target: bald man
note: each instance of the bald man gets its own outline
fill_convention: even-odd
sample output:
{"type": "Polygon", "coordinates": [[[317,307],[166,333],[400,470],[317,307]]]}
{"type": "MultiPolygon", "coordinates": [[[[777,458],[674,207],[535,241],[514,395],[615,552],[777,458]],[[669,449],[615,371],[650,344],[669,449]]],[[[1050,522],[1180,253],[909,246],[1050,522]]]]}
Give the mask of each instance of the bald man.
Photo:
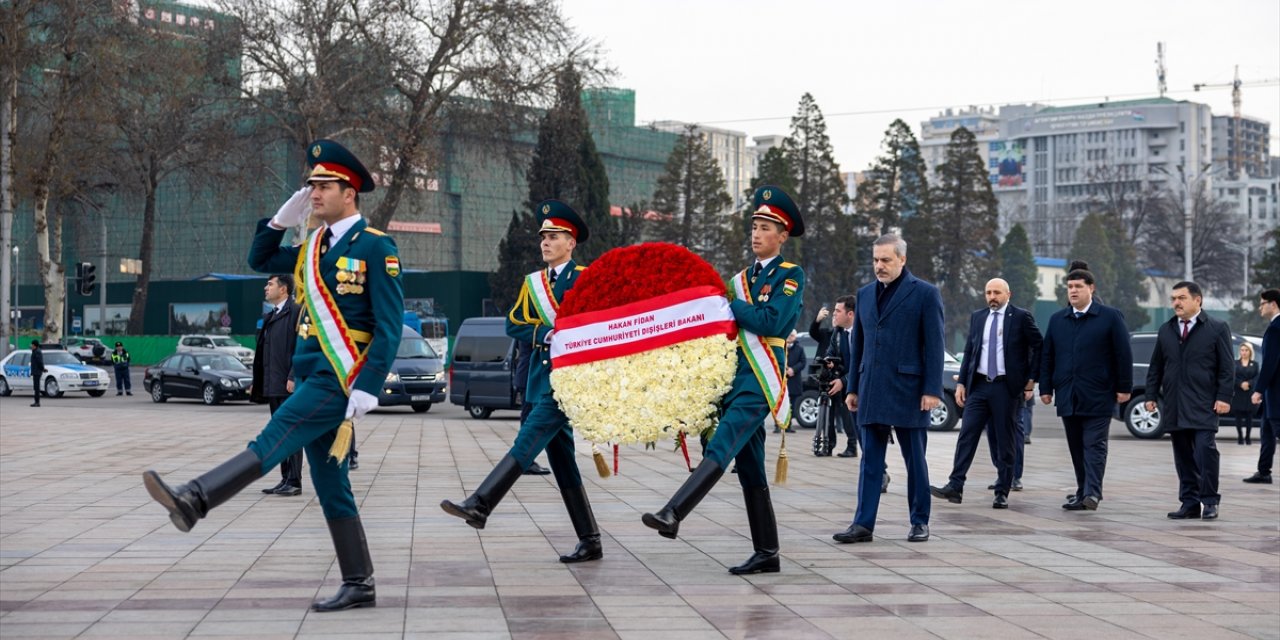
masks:
{"type": "Polygon", "coordinates": [[[976,453],[978,441],[983,431],[987,431],[996,464],[997,479],[994,485],[993,509],[1008,509],[1008,496],[1014,479],[1015,438],[1021,438],[1016,425],[1016,415],[1022,403],[1031,398],[1040,364],[1042,337],[1030,312],[1010,304],[1011,294],[1007,281],[997,278],[986,283],[984,290],[987,308],[973,312],[956,391],[956,404],[965,409],[949,482],[941,488],[931,486],[932,495],[956,504],[962,503],[966,475],[976,453]]]}

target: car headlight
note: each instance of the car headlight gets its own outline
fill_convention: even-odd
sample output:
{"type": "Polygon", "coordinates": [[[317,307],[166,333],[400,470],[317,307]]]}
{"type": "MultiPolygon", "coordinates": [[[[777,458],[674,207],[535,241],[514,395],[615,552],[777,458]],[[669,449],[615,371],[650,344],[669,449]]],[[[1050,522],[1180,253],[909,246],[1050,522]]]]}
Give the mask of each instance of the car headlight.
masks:
{"type": "Polygon", "coordinates": [[[61,373],[58,377],[62,380],[74,380],[79,379],[79,375],[74,373],[61,373]]]}
{"type": "Polygon", "coordinates": [[[398,374],[394,372],[391,372],[387,374],[385,382],[390,383],[399,382],[400,378],[398,374]]]}
{"type": "Polygon", "coordinates": [[[220,384],[225,387],[232,388],[238,386],[238,382],[232,379],[222,378],[220,380],[220,384]]]}

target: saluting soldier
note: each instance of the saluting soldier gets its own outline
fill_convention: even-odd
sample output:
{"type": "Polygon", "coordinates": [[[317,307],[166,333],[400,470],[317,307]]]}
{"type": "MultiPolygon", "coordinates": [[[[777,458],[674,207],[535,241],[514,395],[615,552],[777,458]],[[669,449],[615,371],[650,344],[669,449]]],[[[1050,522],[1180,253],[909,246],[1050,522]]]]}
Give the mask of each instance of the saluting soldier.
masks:
{"type": "Polygon", "coordinates": [[[537,206],[542,257],[548,266],[526,276],[517,300],[507,317],[506,332],[510,337],[533,344],[524,401],[533,405],[510,450],[471,495],[459,504],[445,499],[440,505],[446,513],[463,519],[474,528],[483,529],[490,514],[541,451],[545,450],[579,542],[573,552],[560,557],[560,562],[573,563],[602,559],[601,539],[576,461],[573,434],[568,420],[554,399],[550,381],[550,344],[555,325],[556,309],[585,267],[577,265],[571,257],[577,243],[588,240],[589,231],[579,214],[569,205],[557,200],[545,200],[537,206]]]}
{"type": "Polygon", "coordinates": [[[360,161],[349,151],[334,141],[318,140],[308,147],[308,162],[312,167],[307,186],[295,193],[271,220],[260,220],[249,255],[249,266],[262,273],[294,272],[301,312],[293,366],[297,387],[246,450],[185,485],[169,488],[153,470],[143,474],[148,493],[170,512],[170,519],[180,531],[189,531],[198,520],[302,448],[307,454],[313,484],[331,534],[344,583],[333,597],[312,604],[316,612],[376,606],[372,562],[348,476],[347,454],[352,436],[351,423],[378,405],[377,398],[399,347],[403,310],[401,269],[395,242],[384,233],[369,227],[359,212],[359,194],[374,190],[374,181],[360,161]],[[302,246],[280,246],[286,230],[306,223],[309,207],[323,225],[310,233],[302,246]]]}
{"type": "Polygon", "coordinates": [[[738,479],[743,490],[754,554],[745,562],[728,570],[735,575],[780,571],[778,534],[764,466],[764,419],[771,411],[779,427],[787,430],[792,415],[784,372],[786,365],[785,337],[794,329],[801,311],[805,276],[802,268],[781,258],[781,246],[789,237],[803,235],[804,227],[799,208],[783,190],[775,186],[763,186],[754,193],[751,241],[756,263],[733,278],[734,298],[729,305],[739,328],[737,368],[731,389],[724,399],[722,417],[698,467],[659,512],[643,514],[643,523],[668,538],[676,539],[680,521],[684,520],[722,476],[729,461],[735,459],[738,479]]]}

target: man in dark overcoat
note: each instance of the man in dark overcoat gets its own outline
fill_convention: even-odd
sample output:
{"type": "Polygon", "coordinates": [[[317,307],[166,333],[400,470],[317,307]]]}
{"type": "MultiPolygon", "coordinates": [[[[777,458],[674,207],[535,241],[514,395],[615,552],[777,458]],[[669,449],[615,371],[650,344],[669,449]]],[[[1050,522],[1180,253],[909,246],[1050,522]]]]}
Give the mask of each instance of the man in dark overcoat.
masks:
{"type": "Polygon", "coordinates": [[[1256,473],[1245,479],[1245,483],[1272,483],[1272,471],[1276,448],[1276,441],[1280,434],[1280,289],[1271,288],[1261,292],[1259,302],[1259,313],[1269,321],[1264,334],[1260,360],[1259,373],[1252,386],[1254,390],[1250,400],[1256,405],[1263,404],[1263,421],[1261,433],[1259,458],[1256,473]]]}
{"type": "Polygon", "coordinates": [[[1180,508],[1166,515],[1172,519],[1204,518],[1217,519],[1220,496],[1218,492],[1219,454],[1215,442],[1220,415],[1229,412],[1234,370],[1231,348],[1231,333],[1227,324],[1201,311],[1203,292],[1197,283],[1183,280],[1173,286],[1171,300],[1175,316],[1160,326],[1146,380],[1146,407],[1149,412],[1159,407],[1162,428],[1171,434],[1175,465],[1179,481],[1180,508]]]}
{"type": "MultiPolygon", "coordinates": [[[[264,298],[273,308],[264,315],[256,340],[251,401],[268,404],[270,413],[274,414],[294,390],[292,362],[297,340],[297,327],[301,308],[294,300],[294,278],[288,274],[270,275],[264,288],[264,298]]],[[[300,496],[302,483],[301,476],[303,452],[300,448],[280,464],[281,480],[276,486],[262,490],[265,494],[288,496],[300,496]]]]}

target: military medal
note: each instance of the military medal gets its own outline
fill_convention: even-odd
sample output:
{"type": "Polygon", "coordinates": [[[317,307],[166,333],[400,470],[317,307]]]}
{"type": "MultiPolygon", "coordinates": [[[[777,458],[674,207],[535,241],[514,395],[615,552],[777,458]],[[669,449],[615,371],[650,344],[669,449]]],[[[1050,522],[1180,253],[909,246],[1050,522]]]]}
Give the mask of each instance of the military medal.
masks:
{"type": "Polygon", "coordinates": [[[761,302],[768,302],[772,288],[770,284],[766,284],[762,289],[758,297],[761,302]]]}
{"type": "Polygon", "coordinates": [[[336,279],[341,283],[344,283],[348,281],[350,277],[350,275],[347,271],[343,270],[339,270],[336,275],[336,279]]]}
{"type": "Polygon", "coordinates": [[[336,287],[336,291],[339,295],[343,295],[347,294],[349,289],[348,285],[344,282],[345,283],[339,283],[336,287]]]}

